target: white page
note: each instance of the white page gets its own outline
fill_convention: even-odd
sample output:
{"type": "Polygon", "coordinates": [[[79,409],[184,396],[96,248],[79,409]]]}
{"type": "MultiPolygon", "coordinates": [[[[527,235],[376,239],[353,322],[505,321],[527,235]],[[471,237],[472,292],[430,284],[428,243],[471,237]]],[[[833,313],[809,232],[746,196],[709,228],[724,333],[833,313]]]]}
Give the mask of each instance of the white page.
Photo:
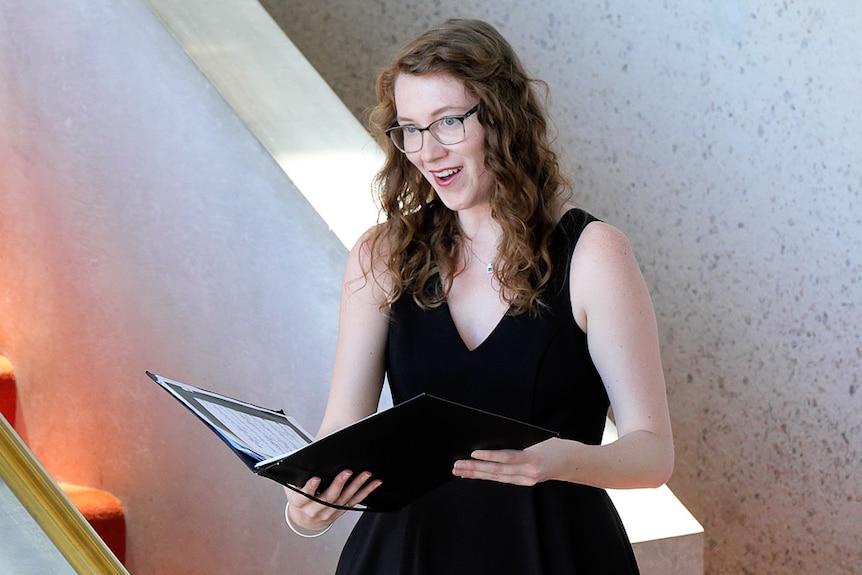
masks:
{"type": "MultiPolygon", "coordinates": [[[[286,418],[283,423],[241,412],[208,400],[204,397],[198,395],[196,399],[233,434],[266,459],[276,456],[290,453],[308,444],[305,438],[293,428],[286,418]]],[[[305,433],[301,428],[300,432],[305,433]]]]}

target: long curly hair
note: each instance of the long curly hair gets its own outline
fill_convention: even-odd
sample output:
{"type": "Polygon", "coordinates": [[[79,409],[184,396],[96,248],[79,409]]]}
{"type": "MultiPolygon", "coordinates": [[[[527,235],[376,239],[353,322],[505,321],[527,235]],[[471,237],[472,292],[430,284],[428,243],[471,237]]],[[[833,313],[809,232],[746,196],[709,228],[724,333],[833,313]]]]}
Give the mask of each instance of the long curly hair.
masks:
{"type": "Polygon", "coordinates": [[[380,72],[376,85],[378,105],[370,111],[368,127],[385,152],[385,161],[373,184],[381,212],[381,223],[364,239],[373,270],[386,269],[386,282],[380,282],[375,271],[371,271],[380,285],[387,285],[388,305],[405,295],[411,295],[422,308],[436,307],[445,301],[463,254],[464,238],[455,213],[444,206],[420,171],[398,150],[384,132],[396,123],[397,113],[394,96],[395,80],[400,74],[423,75],[435,73],[449,74],[463,83],[468,93],[480,99],[477,114],[485,133],[486,168],[497,182],[490,201],[492,216],[503,231],[493,270],[514,315],[543,308],[541,295],[550,281],[551,265],[549,246],[558,207],[570,186],[560,169],[557,155],[551,146],[544,102],[536,93],[539,87],[547,98],[547,84],[528,76],[513,48],[491,24],[477,20],[450,19],[406,44],[387,67],[380,72]]]}

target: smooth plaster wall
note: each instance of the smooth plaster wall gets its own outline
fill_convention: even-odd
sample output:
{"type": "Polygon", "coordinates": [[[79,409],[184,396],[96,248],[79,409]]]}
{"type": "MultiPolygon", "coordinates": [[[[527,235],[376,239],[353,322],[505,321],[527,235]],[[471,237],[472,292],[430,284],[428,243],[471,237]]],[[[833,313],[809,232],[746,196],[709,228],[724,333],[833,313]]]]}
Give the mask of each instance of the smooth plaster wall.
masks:
{"type": "Polygon", "coordinates": [[[141,0],[0,0],[0,350],[15,366],[19,387],[19,430],[48,470],[60,480],[108,489],[123,501],[128,522],[127,567],[135,575],[245,573],[330,573],[350,521],[338,526],[332,536],[310,542],[294,537],[283,524],[283,492],[277,484],[255,477],[209,431],[143,374],[146,369],[267,406],[288,408],[306,428],[316,429],[324,405],[334,345],[340,284],[346,250],[141,0]]]}
{"type": "Polygon", "coordinates": [[[359,117],[373,101],[373,74],[399,44],[430,25],[450,16],[480,17],[494,23],[509,38],[534,74],[549,81],[560,145],[571,168],[578,202],[628,233],[653,294],[659,320],[678,454],[672,489],[705,526],[707,573],[856,573],[862,561],[862,388],[862,205],[862,98],[861,4],[854,0],[637,2],[605,1],[367,1],[360,2],[263,0],[290,37],[359,117]]]}

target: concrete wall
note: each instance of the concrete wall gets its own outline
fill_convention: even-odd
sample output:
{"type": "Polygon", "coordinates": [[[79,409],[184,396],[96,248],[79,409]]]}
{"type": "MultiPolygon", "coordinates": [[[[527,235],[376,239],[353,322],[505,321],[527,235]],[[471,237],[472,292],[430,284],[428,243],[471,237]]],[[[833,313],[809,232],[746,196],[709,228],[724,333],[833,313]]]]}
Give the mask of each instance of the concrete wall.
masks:
{"type": "Polygon", "coordinates": [[[128,569],[136,575],[242,573],[330,573],[348,525],[341,525],[332,536],[309,543],[291,535],[283,523],[283,494],[277,484],[255,477],[207,430],[143,374],[146,369],[259,403],[290,410],[307,428],[316,429],[324,403],[336,331],[338,295],[345,248],[141,0],[0,0],[0,351],[14,364],[19,385],[19,429],[46,468],[61,480],[108,489],[122,500],[128,517],[128,569]]]}
{"type": "Polygon", "coordinates": [[[373,102],[372,74],[398,44],[446,16],[484,17],[504,31],[536,75],[549,81],[560,139],[583,205],[624,230],[632,240],[650,286],[658,312],[679,460],[670,486],[705,526],[707,573],[853,573],[862,561],[862,456],[862,350],[862,197],[862,56],[858,45],[862,5],[853,0],[760,2],[738,0],[677,2],[440,0],[432,3],[385,0],[360,2],[264,0],[288,34],[358,116],[373,102]]]}

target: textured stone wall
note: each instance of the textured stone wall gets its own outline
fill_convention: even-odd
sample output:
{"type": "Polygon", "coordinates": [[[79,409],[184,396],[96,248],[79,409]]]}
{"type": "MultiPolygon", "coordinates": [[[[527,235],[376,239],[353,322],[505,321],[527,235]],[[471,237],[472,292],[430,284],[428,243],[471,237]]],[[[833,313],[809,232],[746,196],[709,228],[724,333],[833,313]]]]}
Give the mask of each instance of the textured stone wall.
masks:
{"type": "Polygon", "coordinates": [[[631,238],[653,294],[659,320],[678,454],[676,473],[670,485],[705,526],[707,573],[854,573],[862,561],[862,458],[862,389],[862,308],[862,167],[862,58],[858,43],[862,6],[854,1],[715,2],[527,1],[433,2],[311,0],[291,2],[264,0],[287,33],[358,117],[373,101],[373,75],[400,42],[447,16],[480,17],[500,27],[536,75],[550,82],[553,113],[581,204],[622,229],[631,238]]]}

